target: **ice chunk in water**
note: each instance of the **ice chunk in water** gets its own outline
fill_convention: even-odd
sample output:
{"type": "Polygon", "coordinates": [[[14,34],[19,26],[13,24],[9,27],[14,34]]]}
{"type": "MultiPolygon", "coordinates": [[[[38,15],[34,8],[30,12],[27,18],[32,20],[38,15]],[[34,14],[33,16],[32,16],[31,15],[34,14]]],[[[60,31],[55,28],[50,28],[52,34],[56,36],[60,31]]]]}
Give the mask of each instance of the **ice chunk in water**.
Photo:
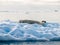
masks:
{"type": "Polygon", "coordinates": [[[2,21],[0,22],[0,39],[6,38],[6,40],[13,39],[15,40],[15,39],[20,39],[23,40],[23,39],[29,40],[30,39],[31,40],[31,39],[34,39],[34,40],[36,39],[37,40],[37,39],[40,39],[40,40],[44,38],[44,39],[51,39],[52,38],[52,39],[56,39],[55,37],[57,37],[57,38],[60,37],[60,27],[59,26],[60,26],[60,24],[57,23],[46,23],[45,26],[42,25],[39,25],[39,24],[27,24],[27,23],[17,23],[17,22],[9,21],[9,20],[2,21]],[[7,34],[7,35],[4,35],[4,34],[7,34]],[[2,36],[3,35],[3,36],[2,36]]]}

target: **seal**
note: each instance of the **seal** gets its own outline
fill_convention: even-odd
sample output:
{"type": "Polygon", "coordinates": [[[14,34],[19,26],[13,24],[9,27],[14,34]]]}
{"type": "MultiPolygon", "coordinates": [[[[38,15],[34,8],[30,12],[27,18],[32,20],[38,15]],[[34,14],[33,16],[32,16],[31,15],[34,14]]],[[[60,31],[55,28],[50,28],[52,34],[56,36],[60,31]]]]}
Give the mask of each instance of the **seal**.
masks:
{"type": "Polygon", "coordinates": [[[19,23],[23,23],[34,24],[35,23],[43,25],[45,23],[47,22],[43,20],[44,21],[38,22],[40,21],[30,20],[20,20],[19,23]]]}

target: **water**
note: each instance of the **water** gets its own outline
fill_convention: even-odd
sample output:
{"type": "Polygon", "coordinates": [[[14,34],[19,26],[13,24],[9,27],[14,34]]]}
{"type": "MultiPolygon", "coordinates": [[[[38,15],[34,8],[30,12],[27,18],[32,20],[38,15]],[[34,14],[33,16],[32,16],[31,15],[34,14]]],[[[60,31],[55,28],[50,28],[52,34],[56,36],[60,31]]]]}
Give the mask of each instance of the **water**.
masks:
{"type": "Polygon", "coordinates": [[[12,43],[0,43],[0,45],[60,45],[60,42],[14,42],[12,43]]]}

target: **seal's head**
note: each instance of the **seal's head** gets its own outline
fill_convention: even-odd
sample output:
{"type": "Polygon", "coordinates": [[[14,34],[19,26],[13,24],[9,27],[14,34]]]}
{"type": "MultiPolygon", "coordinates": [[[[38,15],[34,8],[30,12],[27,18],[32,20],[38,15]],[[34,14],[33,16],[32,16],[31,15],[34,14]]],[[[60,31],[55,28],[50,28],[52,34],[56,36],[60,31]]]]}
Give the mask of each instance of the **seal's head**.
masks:
{"type": "Polygon", "coordinates": [[[47,22],[43,20],[42,23],[46,23],[47,22]]]}

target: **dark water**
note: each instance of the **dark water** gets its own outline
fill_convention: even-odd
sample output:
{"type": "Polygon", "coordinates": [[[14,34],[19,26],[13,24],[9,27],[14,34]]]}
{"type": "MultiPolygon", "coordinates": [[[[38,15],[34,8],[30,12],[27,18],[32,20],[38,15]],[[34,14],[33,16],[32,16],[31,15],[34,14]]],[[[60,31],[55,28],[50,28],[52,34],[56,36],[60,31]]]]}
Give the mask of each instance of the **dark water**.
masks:
{"type": "Polygon", "coordinates": [[[2,42],[1,40],[0,45],[60,45],[60,41],[56,41],[50,42],[2,42]]]}

